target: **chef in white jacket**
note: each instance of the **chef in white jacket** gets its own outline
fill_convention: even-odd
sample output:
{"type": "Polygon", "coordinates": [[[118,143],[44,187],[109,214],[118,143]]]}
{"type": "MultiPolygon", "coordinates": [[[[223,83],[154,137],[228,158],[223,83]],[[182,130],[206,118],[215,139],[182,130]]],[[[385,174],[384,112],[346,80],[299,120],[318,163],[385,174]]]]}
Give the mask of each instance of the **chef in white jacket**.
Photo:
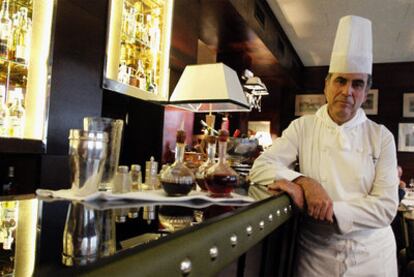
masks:
{"type": "Polygon", "coordinates": [[[387,128],[368,119],[360,106],[365,100],[371,84],[372,62],[372,44],[371,21],[357,16],[347,16],[340,19],[337,31],[324,91],[327,101],[314,115],[307,115],[293,121],[280,138],[276,139],[272,147],[261,155],[254,163],[250,177],[254,183],[266,186],[269,191],[284,190],[290,195],[296,205],[303,209],[304,213],[299,229],[296,270],[296,276],[397,276],[397,269],[395,240],[390,225],[397,211],[398,200],[397,191],[398,185],[396,153],[394,138],[387,128]],[[293,170],[295,161],[299,162],[299,172],[293,170]]]}

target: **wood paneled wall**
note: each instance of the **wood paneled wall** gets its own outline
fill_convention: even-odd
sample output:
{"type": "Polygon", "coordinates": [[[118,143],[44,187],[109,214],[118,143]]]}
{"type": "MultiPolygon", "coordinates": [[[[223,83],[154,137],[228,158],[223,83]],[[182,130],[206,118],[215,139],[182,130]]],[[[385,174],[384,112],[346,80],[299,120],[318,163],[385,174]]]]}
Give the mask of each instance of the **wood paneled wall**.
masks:
{"type": "MultiPolygon", "coordinates": [[[[398,123],[414,123],[414,118],[403,118],[403,94],[409,92],[414,92],[414,62],[409,62],[405,63],[373,64],[373,83],[372,88],[379,90],[378,115],[368,115],[368,117],[378,123],[385,125],[393,134],[395,139],[396,145],[398,145],[398,123]]],[[[323,94],[324,80],[328,71],[328,66],[325,67],[306,67],[304,71],[303,88],[295,93],[299,94],[319,92],[323,94]]],[[[397,152],[398,161],[404,170],[403,179],[408,182],[410,178],[414,177],[414,153],[404,152],[397,152]]],[[[284,128],[294,117],[294,94],[286,100],[285,106],[289,107],[289,112],[284,123],[284,128]]]]}

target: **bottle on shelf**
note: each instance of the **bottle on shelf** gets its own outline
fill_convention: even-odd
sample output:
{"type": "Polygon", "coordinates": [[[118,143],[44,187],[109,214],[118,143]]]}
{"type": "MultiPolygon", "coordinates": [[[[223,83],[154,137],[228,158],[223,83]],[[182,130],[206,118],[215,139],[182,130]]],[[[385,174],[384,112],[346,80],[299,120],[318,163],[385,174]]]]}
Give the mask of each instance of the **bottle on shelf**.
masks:
{"type": "Polygon", "coordinates": [[[3,0],[0,12],[0,57],[6,59],[8,58],[8,50],[9,40],[11,39],[12,31],[12,21],[9,16],[9,0],[3,0]]]}
{"type": "Polygon", "coordinates": [[[147,89],[146,88],[146,79],[144,67],[141,59],[139,59],[138,62],[136,74],[137,81],[138,83],[138,87],[143,90],[147,89]]]}
{"type": "Polygon", "coordinates": [[[20,12],[16,12],[12,17],[12,28],[11,35],[9,39],[8,50],[8,59],[14,61],[16,60],[16,48],[18,37],[19,39],[19,34],[18,34],[20,30],[19,27],[21,16],[20,17],[20,12]]]}
{"type": "Polygon", "coordinates": [[[16,43],[15,48],[15,54],[16,60],[17,62],[27,64],[29,59],[30,52],[30,48],[31,24],[29,19],[28,18],[28,9],[24,7],[20,8],[20,18],[18,28],[16,43]]]}
{"type": "Polygon", "coordinates": [[[1,262],[0,267],[0,274],[3,276],[15,276],[15,244],[16,230],[18,219],[18,209],[16,201],[5,201],[0,204],[1,218],[2,240],[0,255],[1,262]]]}
{"type": "Polygon", "coordinates": [[[150,46],[151,50],[155,55],[158,53],[160,46],[161,33],[159,25],[159,18],[154,18],[153,23],[149,30],[150,40],[150,46]]]}
{"type": "Polygon", "coordinates": [[[15,88],[14,93],[14,97],[11,104],[9,108],[9,114],[8,118],[9,128],[9,137],[23,138],[24,134],[25,122],[25,118],[26,114],[25,109],[23,103],[23,96],[22,89],[20,88],[15,88]]]}
{"type": "Polygon", "coordinates": [[[4,195],[12,195],[16,194],[17,188],[16,190],[15,173],[15,169],[13,166],[9,166],[8,169],[7,176],[4,181],[3,180],[1,191],[3,196],[4,195]]]}
{"type": "Polygon", "coordinates": [[[136,15],[137,11],[136,11],[135,7],[131,7],[128,13],[128,19],[127,17],[128,23],[128,29],[126,30],[127,34],[127,39],[129,43],[135,43],[136,25],[137,21],[136,20],[136,15]]]}
{"type": "Polygon", "coordinates": [[[5,96],[6,90],[4,85],[0,85],[0,137],[7,137],[8,135],[8,129],[9,131],[8,122],[9,112],[7,107],[5,103],[5,96]]]}
{"type": "Polygon", "coordinates": [[[185,143],[186,134],[182,127],[182,129],[177,131],[176,139],[176,143],[175,162],[164,171],[160,177],[162,186],[167,195],[172,196],[178,196],[187,195],[192,189],[195,183],[195,177],[190,169],[185,165],[184,161],[185,143]]]}
{"type": "Polygon", "coordinates": [[[136,39],[141,43],[143,42],[144,30],[144,14],[143,5],[141,1],[139,1],[135,3],[137,14],[136,35],[136,39]]]}
{"type": "Polygon", "coordinates": [[[211,197],[231,197],[231,193],[238,183],[238,175],[227,163],[226,157],[227,151],[227,142],[229,135],[228,130],[220,130],[218,137],[219,151],[218,155],[219,159],[217,163],[209,168],[206,173],[205,178],[208,190],[211,197]]]}
{"type": "Polygon", "coordinates": [[[197,184],[203,192],[204,191],[208,191],[205,179],[205,176],[208,169],[215,164],[216,146],[216,138],[214,135],[210,134],[207,138],[207,160],[197,169],[196,176],[196,180],[197,184]]]}
{"type": "Polygon", "coordinates": [[[118,75],[118,81],[125,84],[128,84],[129,82],[128,68],[126,64],[123,61],[120,65],[118,75]]]}

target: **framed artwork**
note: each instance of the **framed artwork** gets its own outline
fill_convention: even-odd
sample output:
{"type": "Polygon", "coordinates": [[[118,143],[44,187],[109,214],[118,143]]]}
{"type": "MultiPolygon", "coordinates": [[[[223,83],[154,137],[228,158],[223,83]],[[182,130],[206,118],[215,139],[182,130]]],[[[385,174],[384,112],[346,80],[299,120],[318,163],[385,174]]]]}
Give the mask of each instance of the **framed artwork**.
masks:
{"type": "Polygon", "coordinates": [[[295,116],[299,116],[309,114],[314,114],[320,107],[326,103],[326,99],[324,94],[305,94],[303,95],[296,95],[295,102],[295,116]]]}
{"type": "Polygon", "coordinates": [[[414,152],[414,123],[399,123],[398,142],[398,151],[407,152],[414,152]]]}
{"type": "Polygon", "coordinates": [[[368,92],[366,101],[363,103],[361,107],[362,107],[367,115],[377,115],[378,113],[378,89],[372,89],[368,92]]]}
{"type": "Polygon", "coordinates": [[[263,131],[261,132],[266,132],[270,133],[270,121],[248,121],[248,129],[249,129],[255,132],[258,132],[263,131]]]}
{"type": "Polygon", "coordinates": [[[414,117],[414,93],[404,93],[403,96],[403,117],[414,117]]]}

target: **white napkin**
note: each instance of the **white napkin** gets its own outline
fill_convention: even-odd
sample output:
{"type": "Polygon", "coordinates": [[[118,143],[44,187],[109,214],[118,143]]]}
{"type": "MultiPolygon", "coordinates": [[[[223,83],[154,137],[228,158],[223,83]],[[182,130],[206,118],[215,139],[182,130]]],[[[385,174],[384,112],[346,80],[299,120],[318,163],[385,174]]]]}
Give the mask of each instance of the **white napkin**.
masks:
{"type": "Polygon", "coordinates": [[[138,192],[121,193],[117,194],[109,192],[96,192],[87,196],[78,196],[71,189],[53,191],[55,190],[36,189],[36,193],[39,197],[56,198],[88,202],[96,200],[110,201],[119,200],[142,201],[170,203],[189,201],[195,201],[195,200],[213,203],[238,203],[242,202],[247,203],[251,203],[255,201],[253,198],[235,193],[231,193],[232,198],[213,198],[208,196],[208,193],[199,191],[192,191],[186,196],[181,196],[175,197],[167,196],[163,190],[157,190],[138,192]]]}

